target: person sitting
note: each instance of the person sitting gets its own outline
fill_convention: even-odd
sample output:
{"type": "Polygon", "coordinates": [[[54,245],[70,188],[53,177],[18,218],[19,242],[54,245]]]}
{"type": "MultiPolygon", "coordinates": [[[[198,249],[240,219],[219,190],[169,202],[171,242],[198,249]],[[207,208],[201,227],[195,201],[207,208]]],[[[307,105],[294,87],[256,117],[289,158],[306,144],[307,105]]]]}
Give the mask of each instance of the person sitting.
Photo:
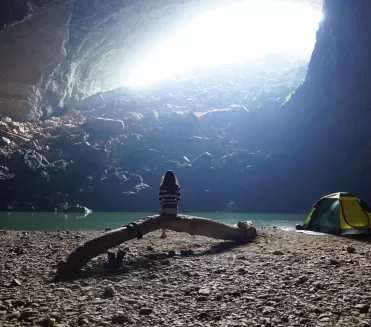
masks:
{"type": "MultiPolygon", "coordinates": [[[[160,209],[159,215],[178,215],[178,202],[180,201],[181,195],[180,186],[177,178],[173,172],[169,170],[165,174],[162,178],[159,191],[160,209]]],[[[161,238],[164,239],[167,237],[166,233],[166,229],[163,228],[161,238]]]]}

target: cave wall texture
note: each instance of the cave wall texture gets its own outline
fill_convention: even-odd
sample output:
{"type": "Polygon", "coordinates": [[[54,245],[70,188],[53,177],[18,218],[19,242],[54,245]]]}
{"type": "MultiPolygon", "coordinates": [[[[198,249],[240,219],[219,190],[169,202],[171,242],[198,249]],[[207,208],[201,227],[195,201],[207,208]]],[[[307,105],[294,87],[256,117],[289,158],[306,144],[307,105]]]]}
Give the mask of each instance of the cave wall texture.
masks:
{"type": "MultiPolygon", "coordinates": [[[[111,0],[105,1],[89,0],[5,0],[0,3],[0,60],[1,64],[0,77],[0,112],[12,118],[22,121],[38,119],[44,111],[49,112],[60,106],[73,104],[79,99],[100,91],[120,86],[111,82],[120,80],[121,75],[147,52],[151,51],[151,47],[159,35],[164,38],[200,10],[231,2],[226,0],[211,1],[206,0],[201,4],[195,0],[174,1],[170,0],[153,1],[145,0],[111,0]]],[[[321,1],[309,1],[317,7],[321,1]]]]}
{"type": "MultiPolygon", "coordinates": [[[[278,211],[295,210],[308,206],[308,200],[335,191],[350,191],[368,200],[368,182],[371,178],[371,146],[369,130],[371,94],[367,88],[371,81],[370,58],[371,47],[370,34],[371,0],[325,0],[310,2],[315,6],[323,6],[324,19],[317,32],[316,41],[305,82],[276,114],[277,136],[272,138],[270,148],[274,150],[277,160],[260,167],[238,191],[261,207],[272,208],[276,207],[278,211]],[[303,189],[307,198],[303,199],[303,189]]],[[[37,119],[45,112],[51,112],[60,106],[73,104],[80,99],[98,91],[113,88],[109,81],[118,74],[123,74],[145,51],[150,51],[153,40],[159,33],[166,33],[168,26],[180,27],[189,16],[200,10],[196,0],[175,1],[169,0],[154,1],[142,0],[73,1],[69,0],[8,0],[1,3],[0,18],[0,113],[20,121],[37,119]],[[117,71],[117,66],[122,66],[122,70],[117,71]]],[[[209,6],[218,5],[211,1],[204,1],[209,6]]],[[[220,0],[216,3],[226,3],[228,0],[220,0]]],[[[227,187],[233,188],[233,183],[227,187]]]]}
{"type": "Polygon", "coordinates": [[[343,189],[345,185],[351,191],[368,199],[371,161],[370,150],[370,135],[368,124],[370,117],[371,94],[368,89],[371,81],[371,64],[369,59],[371,55],[370,29],[371,2],[366,0],[325,0],[323,6],[324,19],[321,23],[316,36],[316,43],[309,66],[305,83],[292,97],[289,103],[282,108],[280,120],[281,128],[280,151],[293,158],[301,158],[294,163],[302,168],[307,167],[305,175],[313,177],[309,179],[304,176],[296,180],[297,188],[305,188],[322,189],[324,194],[330,190],[343,189]]]}

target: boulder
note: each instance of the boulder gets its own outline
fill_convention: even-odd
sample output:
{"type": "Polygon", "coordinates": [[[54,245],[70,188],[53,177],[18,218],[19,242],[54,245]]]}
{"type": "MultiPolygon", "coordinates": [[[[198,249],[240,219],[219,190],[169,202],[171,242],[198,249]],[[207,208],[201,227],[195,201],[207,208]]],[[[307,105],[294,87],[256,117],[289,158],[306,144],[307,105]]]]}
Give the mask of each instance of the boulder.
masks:
{"type": "Polygon", "coordinates": [[[250,111],[243,106],[235,105],[231,105],[230,107],[221,109],[215,109],[201,113],[197,113],[200,123],[208,125],[212,124],[221,125],[228,125],[232,121],[247,120],[250,116],[250,111]]]}
{"type": "Polygon", "coordinates": [[[109,134],[122,134],[124,131],[124,122],[121,120],[117,120],[98,117],[92,117],[88,119],[87,119],[85,123],[85,128],[92,130],[101,132],[109,134]]]}
{"type": "Polygon", "coordinates": [[[102,95],[104,93],[100,92],[81,100],[76,103],[73,107],[73,109],[82,111],[86,111],[101,107],[105,105],[106,104],[102,95]]]}
{"type": "Polygon", "coordinates": [[[79,156],[83,159],[93,163],[106,163],[109,158],[110,154],[110,152],[103,148],[97,147],[92,145],[88,142],[82,142],[75,144],[76,150],[79,156]]]}
{"type": "Polygon", "coordinates": [[[83,99],[79,101],[73,105],[73,109],[81,111],[88,111],[94,109],[100,108],[109,105],[113,105],[119,100],[123,100],[125,96],[126,96],[132,93],[131,90],[125,87],[120,87],[104,92],[100,92],[88,97],[83,99]]]}

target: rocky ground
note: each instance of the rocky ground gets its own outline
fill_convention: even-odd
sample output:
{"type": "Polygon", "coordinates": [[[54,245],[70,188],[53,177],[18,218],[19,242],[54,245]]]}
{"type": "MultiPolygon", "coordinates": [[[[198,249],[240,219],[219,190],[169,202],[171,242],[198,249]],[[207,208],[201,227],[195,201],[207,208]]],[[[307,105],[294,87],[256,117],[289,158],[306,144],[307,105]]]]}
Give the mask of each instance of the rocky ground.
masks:
{"type": "Polygon", "coordinates": [[[103,231],[87,232],[23,232],[3,231],[0,235],[0,326],[112,326],[116,325],[133,326],[371,326],[371,316],[369,312],[371,296],[370,256],[370,243],[329,236],[314,236],[272,229],[259,230],[257,239],[248,245],[230,249],[214,240],[170,232],[167,240],[159,240],[160,233],[146,235],[143,240],[131,241],[121,247],[127,252],[126,266],[118,272],[110,272],[105,268],[106,256],[102,255],[88,265],[83,275],[73,281],[55,281],[55,264],[81,242],[103,233],[103,231]]]}

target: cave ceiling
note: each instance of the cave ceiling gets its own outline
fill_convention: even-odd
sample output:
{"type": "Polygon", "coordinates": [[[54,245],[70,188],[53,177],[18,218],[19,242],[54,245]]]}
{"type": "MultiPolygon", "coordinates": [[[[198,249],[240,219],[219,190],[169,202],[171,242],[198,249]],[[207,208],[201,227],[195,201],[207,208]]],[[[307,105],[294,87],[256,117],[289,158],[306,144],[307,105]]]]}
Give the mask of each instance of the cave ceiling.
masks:
{"type": "MultiPolygon", "coordinates": [[[[141,54],[150,52],[159,35],[165,37],[186,23],[189,18],[202,11],[233,2],[248,1],[252,0],[177,0],[104,0],[3,0],[0,5],[0,61],[0,110],[12,116],[14,108],[22,113],[18,119],[37,118],[40,112],[35,113],[35,108],[41,108],[41,104],[46,106],[53,107],[78,100],[80,98],[100,90],[111,88],[105,82],[117,73],[118,66],[124,72],[135,64],[141,54]],[[25,113],[28,118],[22,117],[25,113]]],[[[306,3],[321,9],[322,0],[276,0],[306,3]]]]}

